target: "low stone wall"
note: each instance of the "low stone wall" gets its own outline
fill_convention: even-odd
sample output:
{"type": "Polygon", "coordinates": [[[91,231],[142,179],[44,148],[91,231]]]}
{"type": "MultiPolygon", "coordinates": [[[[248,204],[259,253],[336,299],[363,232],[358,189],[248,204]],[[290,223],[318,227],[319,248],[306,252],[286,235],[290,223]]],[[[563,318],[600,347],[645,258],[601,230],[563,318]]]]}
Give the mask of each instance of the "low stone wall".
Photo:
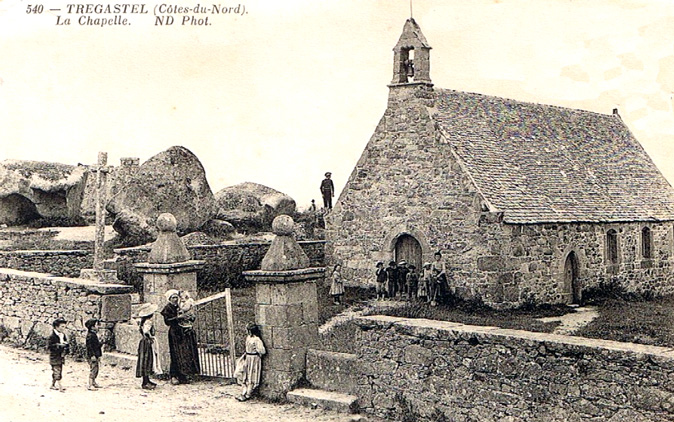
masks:
{"type": "Polygon", "coordinates": [[[84,349],[86,330],[83,323],[88,319],[93,318],[104,320],[99,336],[104,344],[113,345],[112,327],[115,321],[127,319],[130,312],[130,295],[131,287],[117,284],[105,284],[88,280],[50,276],[49,274],[22,271],[0,268],[0,340],[7,341],[14,345],[36,348],[44,348],[51,333],[53,320],[60,317],[67,321],[72,354],[81,355],[84,349]]]}
{"type": "Polygon", "coordinates": [[[92,268],[93,264],[93,250],[19,250],[17,251],[0,251],[0,268],[10,268],[25,271],[45,273],[65,277],[78,277],[80,273],[80,268],[92,268]]]}
{"type": "Polygon", "coordinates": [[[357,322],[361,329],[358,335],[360,375],[357,389],[361,410],[397,420],[506,421],[674,421],[674,349],[488,327],[468,326],[456,323],[376,316],[359,318],[357,322]]]}
{"type": "MultiPolygon", "coordinates": [[[[194,260],[203,260],[207,263],[197,274],[198,289],[221,291],[228,287],[239,287],[245,283],[242,273],[246,271],[259,269],[261,263],[271,243],[256,242],[258,243],[232,243],[216,245],[199,245],[187,247],[194,260]]],[[[142,286],[142,277],[136,270],[133,264],[146,262],[150,250],[148,246],[114,249],[119,279],[136,286],[142,286]]],[[[302,241],[298,242],[310,259],[312,267],[323,266],[325,241],[302,241]]]]}
{"type": "Polygon", "coordinates": [[[325,390],[351,394],[355,390],[360,376],[357,356],[354,354],[334,352],[321,350],[309,349],[306,356],[306,379],[314,387],[325,390]]]}

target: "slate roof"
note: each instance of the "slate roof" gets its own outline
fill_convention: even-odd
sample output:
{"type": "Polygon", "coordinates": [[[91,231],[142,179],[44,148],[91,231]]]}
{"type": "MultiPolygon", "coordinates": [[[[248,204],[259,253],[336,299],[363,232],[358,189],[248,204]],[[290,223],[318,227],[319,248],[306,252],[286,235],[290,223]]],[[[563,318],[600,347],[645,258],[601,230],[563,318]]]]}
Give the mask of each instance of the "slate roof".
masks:
{"type": "Polygon", "coordinates": [[[505,223],[662,221],[674,220],[674,191],[618,115],[607,115],[586,111],[523,102],[478,94],[436,89],[437,97],[434,118],[446,140],[463,161],[479,189],[493,207],[504,212],[505,223]]]}

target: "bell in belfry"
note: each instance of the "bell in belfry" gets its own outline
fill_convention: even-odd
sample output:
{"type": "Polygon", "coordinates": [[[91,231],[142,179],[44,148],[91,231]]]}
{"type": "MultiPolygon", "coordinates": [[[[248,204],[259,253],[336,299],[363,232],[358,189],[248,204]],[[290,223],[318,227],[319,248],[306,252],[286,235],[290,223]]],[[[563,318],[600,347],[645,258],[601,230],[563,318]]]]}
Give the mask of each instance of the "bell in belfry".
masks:
{"type": "Polygon", "coordinates": [[[414,76],[414,67],[413,60],[409,59],[407,60],[405,60],[405,66],[407,70],[407,77],[409,78],[413,78],[414,76]]]}

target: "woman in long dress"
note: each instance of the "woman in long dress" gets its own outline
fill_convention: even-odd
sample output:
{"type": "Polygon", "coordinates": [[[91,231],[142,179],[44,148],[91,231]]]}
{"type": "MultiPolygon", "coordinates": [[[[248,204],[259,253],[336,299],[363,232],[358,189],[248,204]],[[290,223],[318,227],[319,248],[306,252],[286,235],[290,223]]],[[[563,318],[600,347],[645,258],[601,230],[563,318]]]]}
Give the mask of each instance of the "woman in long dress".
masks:
{"type": "Polygon", "coordinates": [[[136,377],[142,378],[142,383],[141,387],[144,389],[153,390],[157,385],[149,379],[150,375],[158,375],[162,374],[155,336],[155,328],[153,322],[153,314],[159,308],[153,304],[144,304],[139,311],[138,316],[140,317],[139,330],[142,336],[139,342],[138,351],[136,373],[136,377]]]}
{"type": "Polygon", "coordinates": [[[264,344],[261,339],[260,327],[255,324],[249,324],[247,328],[247,335],[245,343],[245,357],[243,360],[243,367],[238,380],[239,384],[243,386],[243,390],[241,396],[237,396],[237,400],[244,401],[250,398],[257,387],[259,386],[260,382],[262,367],[262,362],[261,357],[266,354],[266,350],[264,344]]]}
{"type": "Polygon", "coordinates": [[[169,303],[161,311],[165,324],[169,326],[168,337],[170,357],[170,368],[169,373],[172,384],[181,384],[189,382],[188,376],[199,374],[200,368],[195,330],[190,327],[183,326],[183,318],[180,313],[179,304],[180,297],[178,290],[171,289],[164,294],[169,303]]]}

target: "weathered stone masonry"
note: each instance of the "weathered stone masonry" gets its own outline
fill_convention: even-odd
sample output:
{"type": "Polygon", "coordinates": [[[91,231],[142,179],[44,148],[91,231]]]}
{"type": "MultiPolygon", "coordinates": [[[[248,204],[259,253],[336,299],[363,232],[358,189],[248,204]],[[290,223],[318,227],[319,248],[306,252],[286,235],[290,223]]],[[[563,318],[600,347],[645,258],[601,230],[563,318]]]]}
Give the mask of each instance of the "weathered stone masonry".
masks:
{"type": "Polygon", "coordinates": [[[452,421],[610,421],[638,420],[643,421],[674,421],[674,351],[667,348],[494,328],[469,326],[455,323],[387,317],[365,317],[357,321],[361,328],[358,337],[360,376],[357,388],[361,409],[382,416],[396,419],[415,416],[420,420],[438,420],[439,414],[452,421]]]}
{"type": "Polygon", "coordinates": [[[409,234],[420,242],[424,261],[432,261],[434,252],[440,250],[454,276],[453,290],[464,299],[477,297],[494,306],[516,306],[528,301],[543,303],[570,303],[570,287],[564,284],[564,264],[569,252],[575,252],[578,262],[578,278],[582,291],[612,279],[630,291],[666,294],[674,292],[674,275],[671,270],[673,235],[671,222],[512,224],[503,223],[502,213],[485,211],[486,201],[450,147],[440,141],[441,135],[435,131],[426,105],[432,105],[429,88],[420,86],[392,88],[387,109],[363,155],[356,166],[333,212],[328,216],[326,253],[329,265],[342,261],[345,280],[357,285],[372,285],[374,281],[374,263],[393,259],[395,243],[399,236],[409,234]],[[618,266],[609,265],[606,255],[606,231],[614,228],[618,234],[618,266]],[[647,226],[652,232],[652,259],[642,259],[641,230],[647,226]]]}
{"type": "MultiPolygon", "coordinates": [[[[242,271],[257,269],[269,248],[270,243],[238,243],[215,245],[195,245],[186,247],[194,259],[205,261],[205,267],[198,272],[198,289],[219,291],[227,287],[240,285],[243,281],[242,271]]],[[[146,262],[150,248],[146,246],[118,249],[115,250],[118,273],[118,277],[128,283],[140,286],[142,278],[133,265],[137,263],[146,262]]],[[[325,241],[302,241],[298,242],[308,256],[313,266],[323,266],[325,241]]]]}
{"type": "Polygon", "coordinates": [[[0,268],[11,268],[26,271],[45,273],[67,277],[78,277],[82,268],[90,268],[93,264],[93,250],[26,250],[24,251],[0,251],[0,268]]]}
{"type": "Polygon", "coordinates": [[[73,353],[82,353],[86,332],[84,322],[90,318],[100,319],[105,323],[99,335],[105,343],[112,344],[111,328],[114,322],[127,319],[130,312],[129,286],[102,283],[75,278],[55,277],[46,274],[13,270],[0,268],[0,324],[11,342],[20,345],[28,345],[41,347],[46,345],[46,340],[53,330],[51,323],[58,317],[66,319],[71,337],[70,341],[73,346],[73,353]]]}
{"type": "Polygon", "coordinates": [[[437,88],[433,87],[428,72],[430,47],[414,19],[408,19],[394,51],[394,75],[385,112],[348,180],[332,212],[326,218],[326,265],[341,263],[347,284],[373,285],[376,261],[411,260],[418,266],[433,259],[433,253],[439,250],[454,276],[450,287],[462,298],[478,298],[495,307],[513,307],[529,301],[537,303],[581,303],[583,292],[605,282],[621,285],[626,290],[656,295],[674,292],[673,256],[674,191],[616,112],[609,115],[437,88]],[[413,49],[415,66],[423,68],[410,82],[404,60],[413,49]]]}

